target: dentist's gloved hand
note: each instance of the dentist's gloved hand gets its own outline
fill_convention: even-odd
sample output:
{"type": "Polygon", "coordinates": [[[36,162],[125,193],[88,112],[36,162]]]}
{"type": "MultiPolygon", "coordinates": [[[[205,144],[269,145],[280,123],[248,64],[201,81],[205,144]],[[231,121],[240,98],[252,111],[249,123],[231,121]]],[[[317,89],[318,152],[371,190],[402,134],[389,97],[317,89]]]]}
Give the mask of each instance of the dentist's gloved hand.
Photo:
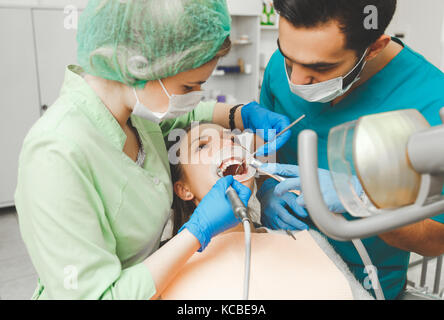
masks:
{"type": "Polygon", "coordinates": [[[258,157],[273,154],[285,144],[291,138],[291,132],[289,131],[284,134],[274,141],[276,135],[278,134],[291,124],[290,119],[285,116],[268,110],[262,107],[257,102],[253,102],[242,107],[241,112],[243,124],[245,129],[249,129],[260,136],[266,142],[273,142],[260,148],[259,148],[256,154],[258,157]]]}
{"type": "Polygon", "coordinates": [[[243,203],[247,206],[252,191],[237,181],[232,176],[228,176],[219,180],[210,191],[202,200],[190,218],[188,222],[183,225],[179,232],[186,228],[198,239],[201,245],[199,252],[203,251],[207,246],[213,237],[223,232],[236,226],[240,221],[234,214],[230,203],[226,194],[228,187],[232,186],[238,194],[243,203]]]}
{"type": "MultiPolygon", "coordinates": [[[[301,181],[299,173],[299,167],[295,165],[268,164],[264,165],[262,169],[268,172],[286,177],[292,177],[281,183],[276,187],[274,192],[276,196],[281,196],[291,190],[301,190],[301,181]]],[[[322,194],[325,202],[330,211],[336,213],[344,213],[347,211],[344,207],[337,195],[333,181],[331,177],[330,171],[323,169],[318,169],[318,175],[322,194]]],[[[357,177],[353,177],[353,186],[358,195],[362,195],[363,190],[357,177]]],[[[297,199],[297,204],[303,207],[306,207],[303,194],[297,199]]]]}
{"type": "Polygon", "coordinates": [[[308,217],[307,213],[302,207],[297,204],[297,196],[290,192],[278,197],[273,194],[278,182],[273,179],[268,179],[263,184],[257,194],[259,200],[262,208],[262,216],[261,221],[263,225],[271,229],[278,230],[280,229],[285,230],[309,230],[308,226],[293,215],[284,207],[288,205],[299,217],[304,218],[308,217]]]}

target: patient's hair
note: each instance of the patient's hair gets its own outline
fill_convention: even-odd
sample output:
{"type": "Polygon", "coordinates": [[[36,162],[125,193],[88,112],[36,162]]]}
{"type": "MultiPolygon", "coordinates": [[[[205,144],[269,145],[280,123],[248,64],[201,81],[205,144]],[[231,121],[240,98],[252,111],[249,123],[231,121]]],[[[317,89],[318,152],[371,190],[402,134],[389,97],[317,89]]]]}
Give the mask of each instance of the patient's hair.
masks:
{"type": "MultiPolygon", "coordinates": [[[[173,191],[173,202],[172,206],[173,212],[174,217],[173,236],[177,234],[182,225],[186,223],[196,208],[196,207],[193,201],[187,201],[183,200],[173,191]]],[[[184,178],[184,174],[182,165],[179,161],[177,164],[172,164],[170,160],[170,165],[172,180],[173,185],[184,178]]],[[[176,143],[180,143],[181,139],[187,135],[181,135],[174,141],[166,141],[167,149],[170,150],[176,143]]],[[[183,129],[186,134],[192,129],[193,125],[191,125],[183,129]]],[[[177,157],[181,156],[180,155],[180,148],[177,152],[177,157]]]]}
{"type": "MultiPolygon", "coordinates": [[[[196,208],[196,207],[193,201],[188,201],[182,200],[175,192],[173,196],[173,201],[172,208],[174,212],[174,219],[173,236],[177,234],[181,226],[186,223],[196,208]]],[[[176,165],[170,164],[172,177],[173,186],[175,182],[180,181],[183,177],[183,171],[180,163],[176,165]]]]}

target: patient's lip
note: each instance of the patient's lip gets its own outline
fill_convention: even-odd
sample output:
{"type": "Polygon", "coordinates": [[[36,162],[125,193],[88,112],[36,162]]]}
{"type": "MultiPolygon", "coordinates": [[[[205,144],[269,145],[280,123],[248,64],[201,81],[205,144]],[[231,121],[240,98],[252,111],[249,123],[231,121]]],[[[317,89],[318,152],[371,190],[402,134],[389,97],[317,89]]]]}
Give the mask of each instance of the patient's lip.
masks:
{"type": "Polygon", "coordinates": [[[220,169],[224,176],[232,174],[234,177],[234,179],[242,183],[248,180],[254,176],[255,170],[251,168],[251,166],[247,165],[247,158],[248,156],[242,148],[241,146],[232,146],[229,148],[221,149],[221,156],[215,164],[218,169],[220,169]],[[231,168],[229,173],[225,171],[230,167],[234,165],[242,165],[243,167],[242,173],[235,176],[236,170],[231,168]]]}
{"type": "Polygon", "coordinates": [[[245,175],[248,171],[248,169],[245,161],[230,160],[226,162],[225,163],[221,168],[222,171],[224,176],[231,175],[235,177],[237,176],[241,176],[245,175]]]}

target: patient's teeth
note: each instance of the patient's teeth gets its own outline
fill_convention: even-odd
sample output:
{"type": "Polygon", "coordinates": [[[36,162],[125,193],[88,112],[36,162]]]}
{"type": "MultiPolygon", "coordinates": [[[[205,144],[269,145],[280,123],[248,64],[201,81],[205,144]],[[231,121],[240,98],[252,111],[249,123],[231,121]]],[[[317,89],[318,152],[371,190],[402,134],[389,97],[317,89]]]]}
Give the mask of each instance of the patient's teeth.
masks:
{"type": "Polygon", "coordinates": [[[234,159],[226,159],[228,160],[224,160],[220,166],[220,167],[223,172],[227,170],[227,168],[233,165],[241,165],[244,163],[240,160],[234,159]]]}

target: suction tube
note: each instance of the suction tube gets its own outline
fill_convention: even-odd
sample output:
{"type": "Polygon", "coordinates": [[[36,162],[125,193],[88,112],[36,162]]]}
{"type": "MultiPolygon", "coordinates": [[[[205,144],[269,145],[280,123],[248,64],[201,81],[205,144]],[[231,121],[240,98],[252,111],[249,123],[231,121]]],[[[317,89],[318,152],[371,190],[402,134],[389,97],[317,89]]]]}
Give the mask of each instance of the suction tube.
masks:
{"type": "Polygon", "coordinates": [[[229,187],[226,193],[231,204],[235,215],[242,220],[243,225],[244,229],[245,239],[245,258],[244,281],[244,288],[243,299],[248,301],[249,293],[250,265],[251,259],[251,227],[247,209],[239,197],[236,191],[231,187],[229,187]]]}
{"type": "MultiPolygon", "coordinates": [[[[248,215],[248,211],[246,207],[243,203],[236,191],[231,186],[227,189],[226,194],[231,204],[233,212],[237,218],[241,219],[243,224],[245,239],[245,248],[244,279],[243,300],[248,300],[249,296],[250,271],[251,267],[251,230],[250,219],[248,215]]],[[[221,170],[216,170],[218,176],[221,177],[223,176],[221,170]]]]}

